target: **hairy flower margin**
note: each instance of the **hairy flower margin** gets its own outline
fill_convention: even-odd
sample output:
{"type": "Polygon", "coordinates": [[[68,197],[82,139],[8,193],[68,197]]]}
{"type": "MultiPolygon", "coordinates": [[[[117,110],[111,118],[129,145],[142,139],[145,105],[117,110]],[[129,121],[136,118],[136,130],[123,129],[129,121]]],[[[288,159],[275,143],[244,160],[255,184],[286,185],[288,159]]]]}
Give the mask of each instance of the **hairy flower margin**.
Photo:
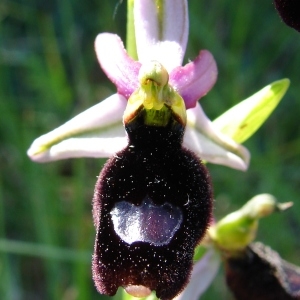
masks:
{"type": "MultiPolygon", "coordinates": [[[[260,126],[279,102],[287,89],[290,81],[282,80],[268,86],[259,92],[230,110],[213,123],[208,118],[197,101],[211,89],[217,79],[217,68],[213,56],[206,50],[202,50],[194,61],[182,66],[185,51],[188,37],[188,12],[186,0],[165,0],[161,2],[163,9],[158,11],[154,0],[135,0],[134,5],[135,35],[138,61],[133,60],[127,53],[120,38],[116,34],[105,33],[99,34],[95,43],[95,49],[101,67],[117,88],[117,93],[111,96],[80,114],[76,116],[61,126],[35,140],[28,151],[28,156],[35,162],[46,162],[75,157],[109,157],[126,146],[127,139],[123,126],[122,117],[129,97],[138,87],[138,73],[141,65],[151,60],[156,60],[163,64],[169,73],[169,83],[184,99],[187,110],[187,125],[184,138],[184,146],[190,149],[205,161],[224,165],[241,170],[247,170],[250,156],[246,148],[238,144],[253,134],[260,126]],[[239,117],[232,120],[233,115],[239,117]]],[[[207,288],[217,272],[220,260],[214,249],[210,249],[194,266],[189,285],[176,299],[197,299],[207,288]]]]}

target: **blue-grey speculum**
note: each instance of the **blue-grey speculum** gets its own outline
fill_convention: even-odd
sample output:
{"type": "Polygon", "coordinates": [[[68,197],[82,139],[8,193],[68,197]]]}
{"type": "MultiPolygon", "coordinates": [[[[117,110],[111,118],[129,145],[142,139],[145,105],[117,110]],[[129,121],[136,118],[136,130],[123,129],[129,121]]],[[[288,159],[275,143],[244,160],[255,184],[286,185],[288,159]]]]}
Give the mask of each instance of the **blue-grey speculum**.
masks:
{"type": "Polygon", "coordinates": [[[167,202],[162,205],[155,205],[149,196],[146,196],[141,205],[138,206],[125,201],[117,202],[110,213],[113,223],[115,232],[126,243],[131,244],[135,242],[146,242],[157,246],[169,244],[175,233],[180,227],[183,218],[180,208],[167,202]]]}

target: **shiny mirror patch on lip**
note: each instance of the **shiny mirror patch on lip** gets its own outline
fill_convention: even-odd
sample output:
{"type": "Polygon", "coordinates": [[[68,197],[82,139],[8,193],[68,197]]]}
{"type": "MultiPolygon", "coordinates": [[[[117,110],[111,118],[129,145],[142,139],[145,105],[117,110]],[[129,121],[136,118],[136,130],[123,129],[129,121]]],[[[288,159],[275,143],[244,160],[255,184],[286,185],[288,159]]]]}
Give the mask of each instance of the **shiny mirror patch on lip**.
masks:
{"type": "Polygon", "coordinates": [[[183,219],[180,208],[167,202],[162,205],[155,205],[150,197],[146,196],[141,205],[138,206],[126,201],[121,201],[116,203],[110,214],[114,225],[114,229],[118,236],[124,241],[129,244],[136,242],[146,242],[157,246],[169,244],[175,233],[179,229],[183,219]]]}

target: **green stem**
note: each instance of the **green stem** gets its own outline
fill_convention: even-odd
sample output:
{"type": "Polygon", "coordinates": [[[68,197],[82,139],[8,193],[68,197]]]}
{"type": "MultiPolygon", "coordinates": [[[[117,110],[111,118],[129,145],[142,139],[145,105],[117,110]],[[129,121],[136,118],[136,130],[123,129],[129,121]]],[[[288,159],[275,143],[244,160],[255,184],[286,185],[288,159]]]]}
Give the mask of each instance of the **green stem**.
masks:
{"type": "Polygon", "coordinates": [[[126,44],[126,48],[128,53],[132,58],[136,60],[138,59],[136,45],[135,31],[134,24],[134,0],[128,0],[127,3],[127,31],[126,44]]]}
{"type": "Polygon", "coordinates": [[[162,0],[156,0],[156,4],[157,14],[159,30],[159,39],[162,40],[163,38],[163,26],[164,10],[164,4],[162,0]]]}

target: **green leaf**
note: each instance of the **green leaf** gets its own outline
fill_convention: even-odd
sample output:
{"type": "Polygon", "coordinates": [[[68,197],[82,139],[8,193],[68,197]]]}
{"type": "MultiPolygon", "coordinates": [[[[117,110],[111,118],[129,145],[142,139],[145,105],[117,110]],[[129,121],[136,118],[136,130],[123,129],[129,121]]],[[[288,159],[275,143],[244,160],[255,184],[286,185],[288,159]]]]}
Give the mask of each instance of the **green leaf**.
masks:
{"type": "Polygon", "coordinates": [[[230,109],[213,121],[214,126],[228,136],[237,142],[242,143],[255,133],[270,115],[276,107],[288,89],[290,83],[289,79],[281,79],[283,80],[276,81],[272,83],[245,100],[236,105],[230,109]]]}

